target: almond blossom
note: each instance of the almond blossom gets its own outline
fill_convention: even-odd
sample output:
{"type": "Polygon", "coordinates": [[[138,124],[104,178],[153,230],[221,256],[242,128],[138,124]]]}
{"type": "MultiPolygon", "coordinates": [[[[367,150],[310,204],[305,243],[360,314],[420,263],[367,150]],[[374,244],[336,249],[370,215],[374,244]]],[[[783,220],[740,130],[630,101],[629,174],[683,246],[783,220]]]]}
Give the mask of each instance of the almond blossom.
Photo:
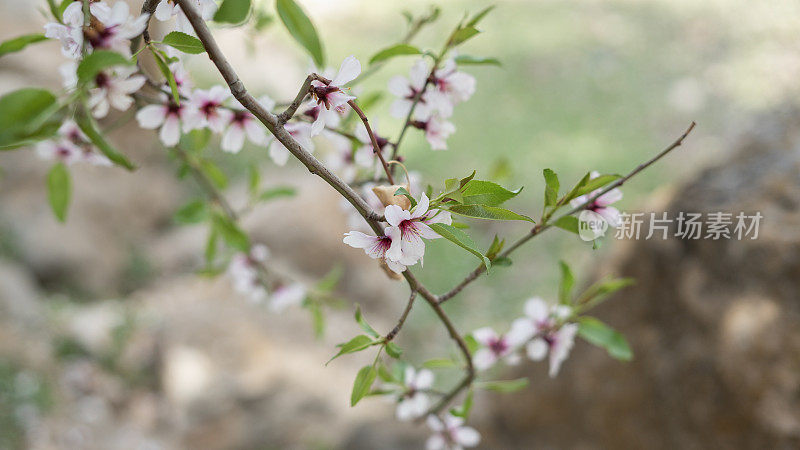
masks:
{"type": "Polygon", "coordinates": [[[468,100],[474,94],[476,87],[476,81],[474,77],[464,72],[457,71],[456,61],[451,58],[444,62],[443,66],[434,72],[433,81],[437,91],[443,94],[454,104],[468,100]]]}
{"type": "MultiPolygon", "coordinates": [[[[411,110],[415,98],[425,87],[429,73],[429,69],[424,59],[420,59],[411,67],[409,79],[399,75],[390,78],[388,85],[388,90],[394,95],[398,97],[392,104],[390,108],[390,113],[393,117],[400,118],[405,118],[411,110]]],[[[416,109],[428,112],[429,109],[427,105],[425,95],[422,95],[416,109]]]]}
{"type": "Polygon", "coordinates": [[[339,126],[343,113],[344,106],[332,109],[328,109],[317,103],[317,101],[313,99],[304,104],[301,108],[303,109],[302,114],[307,117],[312,121],[312,126],[311,130],[312,136],[320,134],[324,128],[334,128],[339,126]]]}
{"type": "Polygon", "coordinates": [[[38,156],[45,160],[53,160],[61,162],[68,165],[78,162],[84,162],[98,166],[111,166],[110,160],[99,152],[80,129],[74,121],[70,120],[65,120],[57,132],[59,139],[43,141],[37,144],[36,149],[38,156]]]}
{"type": "MultiPolygon", "coordinates": [[[[176,18],[176,28],[180,31],[195,36],[195,32],[184,12],[174,0],[161,0],[156,7],[154,14],[155,18],[160,21],[165,21],[170,20],[174,15],[176,18]]],[[[213,18],[218,8],[217,3],[213,0],[193,0],[193,5],[200,15],[205,20],[209,20],[213,18]]]]}
{"type": "MultiPolygon", "coordinates": [[[[354,160],[356,164],[362,167],[368,168],[372,166],[376,160],[374,152],[371,138],[364,124],[360,121],[355,128],[354,134],[357,139],[362,145],[356,151],[354,155],[354,160]]],[[[388,146],[389,140],[379,135],[379,121],[375,119],[371,123],[371,128],[382,153],[385,159],[388,159],[388,146]]]]}
{"type": "Polygon", "coordinates": [[[433,386],[434,376],[430,370],[424,369],[417,371],[411,366],[405,368],[404,379],[404,389],[398,396],[398,403],[396,411],[396,415],[399,420],[404,421],[415,419],[423,416],[427,411],[430,405],[429,397],[423,392],[433,386]]]}
{"type": "Polygon", "coordinates": [[[302,283],[293,283],[288,285],[282,285],[274,289],[270,297],[270,302],[269,306],[272,311],[276,312],[280,312],[291,306],[300,306],[307,296],[307,289],[302,283]]]}
{"type": "Polygon", "coordinates": [[[432,150],[447,150],[447,138],[456,131],[454,124],[435,114],[430,116],[427,120],[414,120],[411,125],[424,131],[426,139],[430,145],[432,150]]]}
{"type": "Polygon", "coordinates": [[[401,250],[404,257],[408,260],[418,261],[424,256],[425,246],[423,239],[436,239],[442,237],[427,224],[438,223],[452,224],[452,219],[449,211],[435,210],[429,210],[429,198],[423,192],[417,205],[410,210],[405,210],[396,205],[390,205],[385,208],[384,215],[390,226],[399,228],[401,235],[401,250]]]}
{"type": "Polygon", "coordinates": [[[369,235],[359,231],[351,231],[345,234],[343,242],[351,247],[364,249],[365,254],[374,259],[381,259],[388,267],[392,271],[399,274],[406,270],[406,266],[415,264],[418,261],[407,258],[402,252],[400,240],[401,232],[399,228],[390,226],[384,230],[384,236],[377,236],[369,235]]]}
{"type": "Polygon", "coordinates": [[[480,442],[480,434],[473,427],[464,426],[464,419],[447,413],[442,420],[433,415],[428,416],[427,421],[428,426],[436,433],[426,441],[426,450],[460,450],[466,447],[476,447],[480,442]]]}
{"type": "Polygon", "coordinates": [[[220,133],[224,131],[225,126],[229,124],[233,114],[230,110],[224,107],[225,101],[232,96],[230,91],[220,85],[216,85],[207,90],[196,89],[190,96],[188,101],[189,107],[187,111],[187,120],[198,128],[208,128],[215,133],[220,133]]]}
{"type": "MultiPolygon", "coordinates": [[[[304,122],[289,122],[284,125],[285,130],[307,151],[314,152],[314,145],[311,139],[311,125],[304,122]]],[[[270,157],[274,163],[280,166],[284,166],[288,160],[290,152],[279,140],[273,139],[268,148],[268,152],[270,157]]]]}
{"type": "Polygon", "coordinates": [[[227,271],[227,275],[231,278],[235,290],[240,293],[248,296],[251,301],[255,303],[259,303],[265,300],[267,296],[267,292],[261,281],[259,273],[259,265],[269,258],[269,251],[266,246],[259,244],[251,247],[249,252],[245,253],[243,252],[235,254],[232,258],[227,271]]]}
{"type": "Polygon", "coordinates": [[[330,146],[331,150],[327,155],[325,160],[328,167],[347,183],[352,183],[356,178],[358,172],[358,168],[355,163],[353,148],[350,139],[339,134],[328,130],[323,130],[321,134],[330,146]]]}
{"type": "Polygon", "coordinates": [[[83,1],[70,3],[64,11],[62,18],[62,23],[52,22],[45,25],[45,37],[59,39],[62,45],[62,52],[65,56],[75,59],[79,59],[82,53],[84,42],[92,49],[106,49],[115,51],[130,56],[130,44],[129,40],[141,34],[146,26],[149,15],[145,14],[134,16],[130,15],[129,5],[124,1],[118,1],[111,6],[103,1],[91,3],[89,7],[92,18],[88,26],[84,27],[83,1]]]}
{"type": "Polygon", "coordinates": [[[190,105],[186,102],[177,105],[165,95],[162,98],[164,103],[145,106],[135,115],[140,127],[147,129],[153,129],[160,128],[159,137],[162,143],[166,146],[171,147],[177,145],[180,139],[182,129],[184,133],[196,128],[197,123],[191,120],[196,120],[197,114],[190,114],[190,105]]]}
{"type": "Polygon", "coordinates": [[[46,37],[60,40],[62,47],[62,54],[67,57],[78,60],[81,56],[84,35],[83,34],[83,28],[84,16],[82,8],[82,2],[73,2],[65,8],[62,17],[62,23],[56,22],[51,22],[44,25],[46,37]]]}
{"type": "Polygon", "coordinates": [[[473,362],[477,370],[486,370],[501,360],[510,365],[515,365],[519,363],[520,358],[516,350],[533,336],[535,330],[529,320],[518,320],[513,322],[510,331],[504,335],[498,335],[491,327],[486,327],[475,330],[472,334],[475,339],[483,347],[476,351],[473,357],[473,362]]]}
{"type": "MultiPolygon", "coordinates": [[[[615,228],[620,225],[620,213],[618,209],[610,205],[622,199],[623,195],[620,189],[615,188],[600,196],[589,204],[585,206],[585,209],[600,215],[610,226],[615,228]]],[[[587,194],[578,197],[569,202],[572,207],[579,207],[598,194],[603,191],[601,187],[587,194]]],[[[590,172],[590,179],[597,178],[600,174],[596,171],[590,172]]]]}
{"type": "MultiPolygon", "coordinates": [[[[344,59],[337,74],[333,78],[327,85],[319,80],[315,80],[311,82],[311,88],[312,96],[320,107],[324,107],[327,110],[331,110],[343,112],[344,108],[348,101],[355,99],[357,97],[345,93],[344,85],[355,79],[361,72],[361,66],[359,61],[352,55],[344,59]]],[[[318,114],[312,126],[312,135],[318,134],[325,125],[322,114],[318,114]]]]}
{"type": "Polygon", "coordinates": [[[134,101],[131,95],[139,90],[144,84],[146,80],[144,76],[140,75],[134,75],[136,69],[127,67],[119,67],[113,70],[100,71],[95,78],[95,87],[89,90],[89,98],[87,102],[92,111],[93,116],[97,118],[104,118],[108,113],[111,106],[120,111],[125,111],[129,109],[134,101]]]}
{"type": "MultiPolygon", "coordinates": [[[[221,150],[232,153],[238,153],[244,145],[245,137],[252,143],[256,145],[262,145],[266,143],[267,137],[263,124],[250,112],[239,105],[233,109],[221,141],[221,150]]],[[[257,100],[265,109],[270,110],[275,106],[275,101],[265,95],[257,100]]]]}
{"type": "Polygon", "coordinates": [[[525,348],[529,358],[535,361],[542,361],[549,354],[549,377],[554,377],[558,374],[561,365],[566,359],[574,344],[574,339],[578,329],[578,325],[574,323],[563,324],[562,322],[570,317],[572,311],[568,306],[562,305],[549,306],[544,300],[538,297],[534,297],[527,301],[525,305],[526,318],[517,320],[528,321],[533,327],[535,335],[525,348]]]}

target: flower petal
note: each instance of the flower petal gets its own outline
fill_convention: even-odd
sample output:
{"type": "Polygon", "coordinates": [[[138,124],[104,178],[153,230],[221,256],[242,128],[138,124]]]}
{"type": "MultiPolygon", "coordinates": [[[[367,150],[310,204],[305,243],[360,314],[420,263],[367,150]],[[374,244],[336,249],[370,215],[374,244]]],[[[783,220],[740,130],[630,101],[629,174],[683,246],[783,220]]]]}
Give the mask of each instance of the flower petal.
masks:
{"type": "Polygon", "coordinates": [[[361,63],[352,55],[344,59],[337,74],[333,79],[330,84],[334,86],[343,86],[356,78],[361,72],[361,63]]]}

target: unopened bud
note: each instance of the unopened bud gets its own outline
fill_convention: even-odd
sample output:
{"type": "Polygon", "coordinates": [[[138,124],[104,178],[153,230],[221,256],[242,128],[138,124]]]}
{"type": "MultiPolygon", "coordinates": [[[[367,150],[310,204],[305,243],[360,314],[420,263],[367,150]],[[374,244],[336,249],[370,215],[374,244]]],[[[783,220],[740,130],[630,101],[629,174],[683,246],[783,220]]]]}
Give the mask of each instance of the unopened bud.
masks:
{"type": "Polygon", "coordinates": [[[393,185],[391,186],[376,186],[372,188],[373,191],[384,206],[395,205],[399,206],[405,210],[410,210],[411,206],[410,200],[405,195],[394,195],[397,190],[401,188],[408,190],[408,185],[393,185]]]}

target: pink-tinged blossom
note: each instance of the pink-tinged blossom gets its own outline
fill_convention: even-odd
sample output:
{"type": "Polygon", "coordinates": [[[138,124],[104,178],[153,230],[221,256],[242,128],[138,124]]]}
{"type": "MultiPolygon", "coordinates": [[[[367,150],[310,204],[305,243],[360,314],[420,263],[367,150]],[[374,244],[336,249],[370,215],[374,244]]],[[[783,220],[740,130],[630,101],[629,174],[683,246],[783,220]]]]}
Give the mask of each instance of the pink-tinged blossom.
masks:
{"type": "Polygon", "coordinates": [[[74,59],[79,59],[81,55],[83,40],[83,29],[84,15],[82,9],[82,2],[72,2],[64,11],[62,17],[63,24],[58,22],[51,22],[44,25],[46,37],[60,40],[62,47],[62,54],[67,57],[74,59]]]}
{"type": "Polygon", "coordinates": [[[415,264],[416,261],[405,258],[402,252],[400,239],[401,233],[397,227],[389,226],[384,231],[384,236],[376,236],[370,235],[357,231],[351,231],[345,234],[343,242],[351,247],[363,249],[370,258],[383,260],[391,271],[399,274],[406,270],[406,266],[415,264]]]}
{"type": "Polygon", "coordinates": [[[224,104],[231,95],[230,91],[220,85],[216,85],[207,90],[195,90],[190,96],[188,101],[189,107],[187,111],[187,121],[194,124],[199,128],[208,128],[215,133],[222,133],[230,121],[233,114],[230,110],[224,107],[224,104]]]}
{"type": "MultiPolygon", "coordinates": [[[[252,143],[256,145],[262,145],[266,143],[267,139],[266,131],[262,123],[251,113],[239,105],[233,109],[224,134],[221,141],[221,150],[232,153],[238,153],[244,145],[245,137],[252,143]]],[[[257,100],[265,109],[269,110],[273,108],[275,103],[271,98],[264,96],[257,100]]]]}
{"type": "Polygon", "coordinates": [[[37,143],[36,148],[37,155],[43,160],[48,161],[56,161],[61,162],[67,165],[70,165],[80,160],[82,154],[80,148],[69,142],[62,140],[48,140],[37,143]]]}
{"type": "Polygon", "coordinates": [[[126,111],[132,106],[134,101],[131,95],[139,90],[145,83],[145,77],[141,75],[134,75],[135,69],[123,67],[119,67],[113,70],[100,71],[95,78],[95,87],[89,90],[89,98],[87,102],[92,111],[93,116],[97,118],[103,118],[108,114],[110,107],[122,111],[126,111]]]}
{"type": "Polygon", "coordinates": [[[144,31],[149,15],[131,16],[128,4],[124,1],[118,1],[111,6],[104,1],[90,3],[90,12],[93,18],[88,27],[84,27],[83,2],[72,2],[65,10],[62,17],[62,23],[52,22],[45,25],[45,37],[59,39],[62,45],[62,52],[65,56],[75,59],[80,59],[85,41],[89,49],[105,49],[115,51],[130,56],[130,44],[129,40],[139,35],[144,31]]]}
{"type": "Polygon", "coordinates": [[[155,129],[160,128],[159,137],[161,141],[165,146],[170,147],[177,145],[180,139],[181,131],[186,132],[196,128],[196,122],[190,122],[196,119],[197,114],[189,114],[190,107],[187,102],[183,102],[179,105],[177,105],[165,96],[163,96],[164,103],[145,106],[135,115],[140,127],[147,129],[155,129]]]}
{"type": "MultiPolygon", "coordinates": [[[[299,143],[301,147],[310,152],[314,152],[314,145],[311,139],[311,125],[304,122],[289,122],[284,126],[286,131],[299,143]]],[[[284,166],[288,160],[290,152],[279,140],[273,139],[268,148],[268,152],[270,157],[274,163],[280,166],[284,166]]]]}
{"type": "Polygon", "coordinates": [[[281,312],[287,308],[293,306],[300,306],[307,296],[307,289],[302,283],[292,283],[292,284],[280,286],[274,289],[270,297],[270,302],[269,306],[272,311],[277,312],[281,312]]]}
{"type": "Polygon", "coordinates": [[[429,211],[429,199],[423,192],[417,205],[411,211],[403,209],[396,205],[390,205],[385,208],[384,215],[390,226],[399,228],[401,235],[401,249],[404,259],[415,262],[421,260],[424,255],[425,249],[424,239],[436,239],[442,237],[427,224],[438,223],[452,224],[452,219],[448,211],[434,210],[429,211]]]}
{"type": "MultiPolygon", "coordinates": [[[[424,59],[419,59],[412,67],[408,78],[398,75],[391,78],[388,83],[388,90],[398,98],[393,102],[390,108],[390,113],[393,117],[400,118],[406,118],[411,109],[415,98],[425,87],[429,73],[429,68],[424,59]]],[[[427,115],[430,109],[425,98],[429,95],[427,93],[422,96],[415,110],[421,111],[420,114],[427,115]]]]}
{"type": "Polygon", "coordinates": [[[227,274],[231,280],[235,290],[241,294],[246,295],[252,302],[257,303],[263,302],[267,296],[267,292],[261,281],[259,273],[259,265],[269,258],[269,251],[265,245],[253,245],[248,253],[241,252],[234,255],[231,260],[228,267],[227,274]]]}
{"type": "Polygon", "coordinates": [[[425,120],[416,120],[412,122],[412,126],[419,129],[424,130],[426,139],[433,150],[447,150],[447,138],[457,130],[454,124],[437,115],[431,115],[425,120]]]}
{"type": "Polygon", "coordinates": [[[514,365],[518,363],[520,358],[516,350],[534,335],[534,329],[530,322],[526,320],[518,320],[513,322],[510,331],[504,335],[498,335],[491,327],[486,327],[475,330],[472,334],[476,341],[483,346],[476,351],[473,357],[473,362],[477,370],[486,370],[501,360],[510,365],[514,365]]]}
{"type": "MultiPolygon", "coordinates": [[[[600,196],[584,208],[600,215],[610,226],[615,228],[620,225],[620,213],[618,209],[610,205],[622,199],[623,195],[620,189],[615,188],[600,196]]],[[[579,207],[601,192],[602,187],[589,193],[578,197],[571,201],[570,205],[574,207],[579,207]]],[[[598,178],[599,172],[593,171],[590,175],[590,179],[598,178]]]]}
{"type": "MultiPolygon", "coordinates": [[[[154,13],[154,17],[160,21],[165,21],[170,20],[174,15],[176,18],[176,26],[177,30],[191,35],[195,35],[194,30],[185,14],[179,6],[174,0],[161,0],[158,4],[154,13]]],[[[213,0],[194,0],[192,5],[204,20],[209,20],[213,18],[218,8],[217,3],[213,0]]]]}
{"type": "Polygon", "coordinates": [[[562,364],[568,356],[574,344],[574,339],[578,329],[578,325],[574,323],[562,323],[573,314],[570,307],[563,305],[549,305],[539,297],[534,297],[526,302],[525,307],[526,318],[517,320],[526,321],[532,324],[536,336],[526,345],[526,351],[529,358],[535,361],[541,361],[549,354],[549,377],[555,377],[558,373],[562,364]]]}
{"type": "Polygon", "coordinates": [[[476,87],[476,81],[474,77],[466,73],[458,71],[454,59],[447,59],[441,67],[434,72],[433,80],[436,90],[444,95],[454,104],[468,100],[474,94],[476,87]]]}
{"type": "Polygon", "coordinates": [[[464,448],[476,447],[480,442],[480,434],[473,428],[464,425],[464,419],[447,413],[442,420],[433,415],[428,416],[427,424],[435,433],[426,441],[426,450],[460,450],[464,448]]]}
{"type": "Polygon", "coordinates": [[[94,146],[80,129],[74,121],[67,120],[63,122],[58,131],[58,139],[44,141],[37,144],[36,148],[38,156],[44,160],[57,161],[62,162],[68,165],[77,162],[83,162],[98,166],[110,166],[111,162],[103,155],[94,146]]]}
{"type": "Polygon", "coordinates": [[[433,386],[434,376],[430,370],[424,369],[417,371],[412,367],[408,366],[405,370],[403,384],[404,382],[404,390],[398,394],[398,403],[396,411],[397,420],[406,421],[422,417],[427,411],[430,405],[430,401],[425,392],[433,386]]]}
{"type": "MultiPolygon", "coordinates": [[[[333,78],[329,84],[316,80],[312,81],[312,95],[318,105],[323,109],[343,112],[347,102],[356,98],[355,96],[345,93],[346,89],[344,85],[355,79],[361,72],[361,66],[359,61],[353,56],[348,56],[342,63],[338,72],[333,78]]],[[[319,133],[325,125],[324,118],[327,117],[317,113],[317,116],[312,127],[312,134],[315,135],[319,133]]]]}
{"type": "Polygon", "coordinates": [[[326,128],[335,128],[339,126],[345,109],[347,105],[342,105],[336,108],[328,109],[322,105],[318,104],[316,100],[312,99],[301,106],[302,114],[307,117],[312,121],[311,133],[313,137],[319,134],[326,128]]]}

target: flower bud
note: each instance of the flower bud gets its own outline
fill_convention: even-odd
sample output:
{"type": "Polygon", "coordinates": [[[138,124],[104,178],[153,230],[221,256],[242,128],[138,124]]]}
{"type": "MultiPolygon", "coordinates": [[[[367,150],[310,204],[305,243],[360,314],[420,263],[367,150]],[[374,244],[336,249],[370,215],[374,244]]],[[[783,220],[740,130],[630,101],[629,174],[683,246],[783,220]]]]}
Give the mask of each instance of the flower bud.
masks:
{"type": "Polygon", "coordinates": [[[384,206],[395,205],[399,206],[405,210],[410,210],[411,206],[410,200],[405,195],[394,195],[397,190],[401,188],[408,190],[410,186],[406,185],[394,185],[390,186],[376,186],[371,189],[376,195],[384,206]]]}

